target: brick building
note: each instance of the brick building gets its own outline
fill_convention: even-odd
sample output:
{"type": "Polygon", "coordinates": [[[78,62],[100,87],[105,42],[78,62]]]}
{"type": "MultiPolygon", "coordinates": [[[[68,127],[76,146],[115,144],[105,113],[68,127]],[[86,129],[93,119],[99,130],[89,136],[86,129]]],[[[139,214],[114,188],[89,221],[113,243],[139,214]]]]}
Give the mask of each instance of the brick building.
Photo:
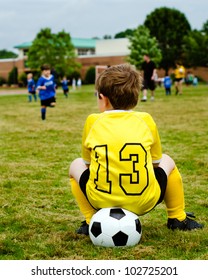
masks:
{"type": "MultiPolygon", "coordinates": [[[[129,45],[129,41],[127,38],[113,39],[96,39],[76,38],[72,38],[72,43],[75,48],[77,56],[76,60],[82,65],[80,72],[82,79],[84,79],[87,69],[92,66],[121,64],[126,62],[126,59],[130,52],[128,47],[129,45]]],[[[19,56],[15,59],[0,59],[0,77],[8,78],[8,74],[13,68],[17,66],[19,74],[26,72],[30,70],[27,66],[27,54],[32,42],[27,42],[14,47],[19,50],[19,56]]],[[[187,69],[187,71],[191,71],[195,75],[199,77],[208,82],[208,69],[204,67],[199,67],[192,69],[187,69]]],[[[163,77],[165,73],[163,69],[158,69],[158,77],[163,77]]]]}

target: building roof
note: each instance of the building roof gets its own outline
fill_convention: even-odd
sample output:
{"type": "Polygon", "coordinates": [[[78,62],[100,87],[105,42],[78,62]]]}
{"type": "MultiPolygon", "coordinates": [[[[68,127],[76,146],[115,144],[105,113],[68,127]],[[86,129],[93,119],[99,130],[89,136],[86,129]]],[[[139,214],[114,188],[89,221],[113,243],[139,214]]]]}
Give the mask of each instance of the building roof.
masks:
{"type": "MultiPolygon", "coordinates": [[[[71,38],[71,41],[75,48],[95,48],[96,44],[96,39],[80,38],[71,38]]],[[[24,42],[24,43],[14,46],[14,48],[21,49],[27,49],[31,47],[32,46],[32,42],[24,42]]]]}
{"type": "Polygon", "coordinates": [[[32,43],[33,42],[24,42],[24,43],[14,46],[14,48],[21,49],[26,49],[30,47],[31,47],[32,43]]]}
{"type": "Polygon", "coordinates": [[[79,38],[71,38],[72,44],[73,44],[75,48],[95,48],[96,46],[96,39],[79,38]]]}

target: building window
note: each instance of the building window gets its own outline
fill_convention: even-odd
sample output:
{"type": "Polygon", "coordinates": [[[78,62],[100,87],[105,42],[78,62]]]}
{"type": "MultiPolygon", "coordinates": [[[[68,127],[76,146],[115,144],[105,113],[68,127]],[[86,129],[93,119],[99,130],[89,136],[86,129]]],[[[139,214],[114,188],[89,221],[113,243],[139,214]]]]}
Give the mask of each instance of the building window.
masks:
{"type": "Polygon", "coordinates": [[[27,49],[23,49],[23,55],[26,56],[28,55],[28,51],[30,50],[27,49]]]}
{"type": "Polygon", "coordinates": [[[79,56],[86,55],[90,55],[95,54],[95,49],[87,48],[81,48],[79,49],[80,48],[77,49],[78,55],[79,56]]]}

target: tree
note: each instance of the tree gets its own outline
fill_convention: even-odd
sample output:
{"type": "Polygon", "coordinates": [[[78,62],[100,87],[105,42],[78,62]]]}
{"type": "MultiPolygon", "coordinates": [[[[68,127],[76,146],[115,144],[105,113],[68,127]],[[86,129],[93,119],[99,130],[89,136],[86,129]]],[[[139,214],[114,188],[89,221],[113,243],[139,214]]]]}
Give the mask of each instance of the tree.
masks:
{"type": "Polygon", "coordinates": [[[157,41],[155,37],[151,37],[150,34],[149,29],[144,26],[140,26],[135,30],[134,35],[129,37],[130,43],[130,48],[129,46],[130,52],[130,56],[129,54],[128,60],[131,64],[135,65],[137,69],[141,69],[141,66],[143,62],[143,57],[145,54],[149,54],[149,55],[156,65],[158,65],[162,58],[162,55],[160,49],[159,49],[157,41]]]}
{"type": "Polygon", "coordinates": [[[0,59],[15,58],[18,56],[18,55],[11,51],[8,51],[4,49],[3,49],[1,50],[0,51],[0,59]]]}
{"type": "Polygon", "coordinates": [[[112,39],[112,36],[110,35],[105,35],[104,34],[103,39],[112,39]]]}
{"type": "Polygon", "coordinates": [[[169,68],[174,66],[176,60],[183,58],[183,50],[182,48],[184,36],[188,34],[191,29],[190,25],[186,18],[184,14],[177,10],[169,8],[164,7],[162,8],[158,8],[154,10],[151,14],[147,15],[144,25],[149,28],[151,36],[155,36],[157,38],[163,57],[160,64],[161,67],[168,71],[169,68]]]}
{"type": "Polygon", "coordinates": [[[135,29],[127,29],[124,31],[120,32],[116,34],[115,34],[114,38],[125,38],[130,36],[134,36],[133,35],[135,31],[135,29]]]}
{"type": "Polygon", "coordinates": [[[59,75],[68,75],[76,69],[79,65],[75,61],[75,50],[71,42],[71,38],[69,34],[64,31],[62,31],[56,34],[51,33],[51,28],[45,28],[38,33],[31,46],[28,53],[28,60],[27,62],[29,67],[35,70],[39,69],[41,65],[45,63],[50,64],[52,68],[55,68],[59,75]]]}
{"type": "Polygon", "coordinates": [[[203,24],[202,31],[202,32],[206,34],[207,36],[208,34],[208,20],[203,24]]]}
{"type": "Polygon", "coordinates": [[[184,42],[183,46],[184,58],[187,66],[195,66],[193,67],[200,66],[208,66],[208,34],[206,34],[196,30],[194,30],[184,37],[184,42]]]}
{"type": "Polygon", "coordinates": [[[94,84],[95,82],[95,68],[96,67],[92,66],[88,68],[85,76],[85,83],[88,84],[94,84]]]}

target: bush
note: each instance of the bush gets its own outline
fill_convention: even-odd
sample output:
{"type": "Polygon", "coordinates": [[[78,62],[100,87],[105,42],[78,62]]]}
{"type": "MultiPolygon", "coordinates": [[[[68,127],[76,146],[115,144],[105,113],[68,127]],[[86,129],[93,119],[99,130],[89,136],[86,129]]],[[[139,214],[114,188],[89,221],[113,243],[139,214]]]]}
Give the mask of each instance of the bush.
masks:
{"type": "Polygon", "coordinates": [[[27,77],[26,73],[22,73],[18,78],[18,85],[21,87],[25,87],[27,84],[27,77]]]}
{"type": "Polygon", "coordinates": [[[8,83],[9,85],[14,84],[18,84],[18,71],[17,67],[13,67],[13,69],[9,72],[8,79],[8,83]]]}
{"type": "Polygon", "coordinates": [[[88,84],[94,84],[95,82],[95,68],[96,67],[93,66],[89,67],[86,73],[85,78],[85,83],[88,84]]]}
{"type": "Polygon", "coordinates": [[[0,86],[3,86],[1,85],[6,84],[6,79],[2,77],[0,77],[0,86]]]}

